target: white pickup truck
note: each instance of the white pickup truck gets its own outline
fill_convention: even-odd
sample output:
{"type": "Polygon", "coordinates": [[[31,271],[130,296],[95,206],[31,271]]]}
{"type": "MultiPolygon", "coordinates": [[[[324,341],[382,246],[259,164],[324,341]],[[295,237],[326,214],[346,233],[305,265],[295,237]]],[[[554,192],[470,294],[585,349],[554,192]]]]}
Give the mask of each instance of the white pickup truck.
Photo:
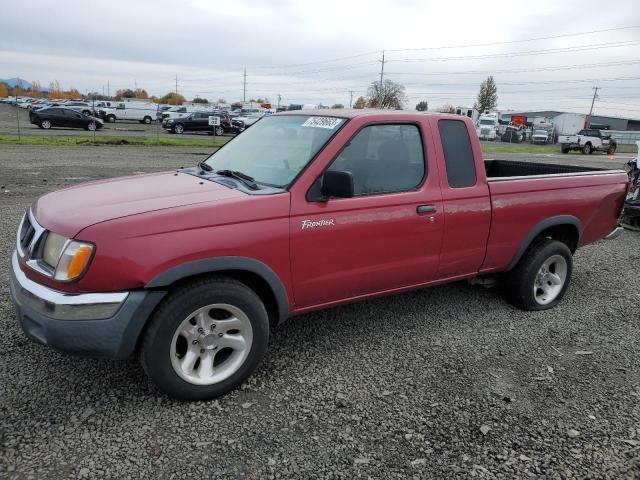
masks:
{"type": "Polygon", "coordinates": [[[597,150],[611,154],[615,153],[617,146],[616,141],[609,135],[600,130],[594,129],[583,129],[575,135],[563,136],[560,137],[561,149],[562,153],[567,153],[574,150],[578,150],[585,154],[590,154],[597,150]]]}

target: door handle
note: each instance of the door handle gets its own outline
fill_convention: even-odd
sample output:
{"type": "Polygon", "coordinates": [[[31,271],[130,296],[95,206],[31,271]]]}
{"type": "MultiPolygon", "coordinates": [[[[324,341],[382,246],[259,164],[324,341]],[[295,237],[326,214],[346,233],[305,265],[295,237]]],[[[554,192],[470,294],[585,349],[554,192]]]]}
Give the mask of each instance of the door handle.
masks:
{"type": "Polygon", "coordinates": [[[417,212],[420,216],[421,215],[432,213],[436,213],[438,208],[434,205],[421,205],[417,207],[417,212]]]}

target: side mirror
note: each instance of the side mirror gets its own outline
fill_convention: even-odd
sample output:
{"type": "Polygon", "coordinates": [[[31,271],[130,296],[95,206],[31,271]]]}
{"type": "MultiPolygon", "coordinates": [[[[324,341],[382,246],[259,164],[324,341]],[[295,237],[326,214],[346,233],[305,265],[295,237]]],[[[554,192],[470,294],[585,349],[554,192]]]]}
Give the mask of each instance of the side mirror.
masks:
{"type": "Polygon", "coordinates": [[[353,177],[352,172],[327,170],[324,174],[322,180],[321,193],[326,198],[334,197],[343,198],[349,198],[354,196],[354,190],[353,177]]]}

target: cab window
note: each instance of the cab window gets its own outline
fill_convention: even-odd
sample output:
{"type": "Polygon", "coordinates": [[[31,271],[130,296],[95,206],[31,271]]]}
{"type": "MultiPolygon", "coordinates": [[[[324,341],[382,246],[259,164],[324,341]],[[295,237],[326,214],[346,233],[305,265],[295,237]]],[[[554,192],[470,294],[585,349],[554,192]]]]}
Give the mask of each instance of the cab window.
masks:
{"type": "Polygon", "coordinates": [[[358,196],[406,191],[415,189],[421,184],[425,176],[425,168],[424,149],[420,132],[417,126],[412,124],[382,124],[368,126],[359,131],[346,147],[341,152],[329,168],[330,170],[347,171],[353,174],[354,188],[354,195],[358,196]]]}

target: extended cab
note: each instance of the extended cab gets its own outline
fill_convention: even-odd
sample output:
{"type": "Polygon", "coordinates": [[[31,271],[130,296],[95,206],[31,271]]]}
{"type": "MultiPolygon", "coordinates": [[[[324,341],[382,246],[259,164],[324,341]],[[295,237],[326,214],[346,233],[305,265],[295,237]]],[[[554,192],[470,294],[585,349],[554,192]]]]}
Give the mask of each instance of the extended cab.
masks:
{"type": "Polygon", "coordinates": [[[583,129],[575,135],[563,136],[560,139],[562,153],[567,153],[576,150],[580,151],[584,154],[590,154],[596,151],[602,151],[611,154],[615,153],[617,146],[616,142],[609,134],[597,129],[583,129]]]}
{"type": "Polygon", "coordinates": [[[68,187],[37,199],[21,221],[11,262],[11,291],[23,331],[32,339],[64,351],[123,359],[138,352],[147,375],[166,393],[182,399],[208,399],[233,389],[253,372],[266,351],[270,327],[298,314],[349,302],[466,279],[499,277],[509,300],[524,310],[544,310],[557,305],[569,287],[576,248],[619,234],[618,219],[629,184],[624,171],[498,160],[484,161],[471,119],[452,115],[371,111],[325,110],[288,112],[263,118],[197,166],[166,172],[112,179],[68,187]]]}

